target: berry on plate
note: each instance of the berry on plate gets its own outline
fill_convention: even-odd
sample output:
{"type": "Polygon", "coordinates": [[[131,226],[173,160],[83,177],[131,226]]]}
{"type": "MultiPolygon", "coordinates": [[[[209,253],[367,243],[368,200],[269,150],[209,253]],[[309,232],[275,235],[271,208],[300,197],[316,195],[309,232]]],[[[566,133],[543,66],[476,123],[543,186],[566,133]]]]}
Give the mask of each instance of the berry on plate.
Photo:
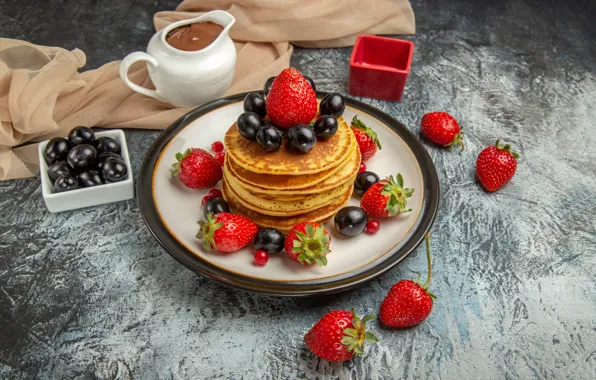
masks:
{"type": "Polygon", "coordinates": [[[224,166],[225,162],[225,152],[216,152],[214,156],[215,158],[221,166],[224,166]]]}
{"type": "Polygon", "coordinates": [[[288,138],[288,142],[291,147],[296,151],[300,153],[306,153],[310,151],[314,146],[316,142],[316,134],[312,128],[305,124],[296,124],[289,129],[287,134],[288,138]]]}
{"type": "Polygon", "coordinates": [[[243,104],[243,108],[245,112],[253,112],[257,113],[260,117],[264,118],[266,115],[266,106],[265,97],[261,94],[254,92],[246,95],[243,104]]]}
{"type": "Polygon", "coordinates": [[[284,128],[288,128],[294,124],[303,123],[308,124],[315,116],[317,112],[317,108],[316,93],[306,79],[301,75],[299,71],[293,68],[289,68],[283,70],[275,79],[272,84],[266,100],[266,107],[267,115],[275,125],[284,128]]]}
{"type": "Polygon", "coordinates": [[[238,251],[252,241],[259,228],[249,219],[241,215],[224,212],[214,215],[208,214],[205,221],[199,221],[200,229],[196,236],[199,239],[203,239],[203,243],[205,250],[209,251],[213,249],[221,253],[229,253],[238,251]]]}
{"type": "Polygon", "coordinates": [[[285,242],[285,249],[289,256],[296,261],[302,264],[309,265],[316,263],[324,267],[327,263],[326,255],[331,252],[329,248],[331,239],[323,225],[315,222],[304,222],[296,225],[292,228],[286,237],[285,242]]]}
{"type": "Polygon", "coordinates": [[[264,95],[266,96],[269,94],[272,84],[276,77],[275,76],[273,77],[268,78],[264,85],[263,90],[264,95]]]}
{"type": "Polygon", "coordinates": [[[382,147],[375,131],[368,127],[355,115],[351,123],[351,128],[356,138],[361,154],[361,161],[364,162],[374,156],[378,149],[382,149],[382,147]]]}
{"type": "Polygon", "coordinates": [[[398,282],[392,286],[382,303],[380,309],[380,319],[383,324],[390,327],[409,327],[417,325],[426,319],[432,310],[433,299],[437,297],[427,290],[431,279],[432,270],[430,255],[430,237],[427,232],[425,235],[428,266],[428,277],[426,283],[421,285],[417,282],[410,280],[403,280],[398,282]]]}
{"type": "Polygon", "coordinates": [[[223,152],[224,150],[224,144],[220,141],[216,141],[212,143],[211,148],[215,153],[223,152]]]}
{"type": "Polygon", "coordinates": [[[421,129],[423,134],[430,140],[436,144],[449,147],[459,145],[462,152],[464,149],[463,133],[456,119],[446,112],[432,112],[424,115],[421,121],[421,129]]]}
{"type": "Polygon", "coordinates": [[[342,116],[345,109],[345,103],[344,99],[342,95],[338,93],[330,93],[324,97],[321,102],[319,108],[321,115],[331,115],[337,117],[342,116]]]}
{"type": "Polygon", "coordinates": [[[284,235],[278,230],[274,228],[261,228],[255,236],[253,243],[255,249],[259,250],[263,250],[269,254],[273,253],[277,253],[284,249],[284,245],[285,239],[284,235]]]}
{"type": "Polygon", "coordinates": [[[398,173],[397,177],[397,181],[391,176],[372,185],[366,191],[362,197],[360,205],[363,210],[367,213],[369,217],[391,217],[396,215],[401,212],[408,212],[412,210],[407,208],[407,198],[411,197],[414,192],[414,189],[404,188],[403,176],[398,173]]]}
{"type": "Polygon", "coordinates": [[[203,213],[206,218],[208,214],[213,215],[224,212],[231,212],[228,204],[223,197],[217,197],[209,195],[205,197],[211,197],[204,202],[203,207],[203,213]]]}
{"type": "Polygon", "coordinates": [[[476,173],[480,183],[486,190],[492,192],[498,190],[511,180],[516,171],[518,154],[510,151],[510,145],[500,146],[498,139],[495,145],[488,147],[482,150],[479,155],[476,162],[476,173]]]}
{"type": "Polygon", "coordinates": [[[221,180],[223,175],[221,165],[211,154],[204,150],[196,148],[189,148],[183,153],[176,153],[176,158],[177,162],[172,165],[173,171],[171,176],[178,176],[183,184],[190,188],[209,188],[214,186],[221,180]]]}
{"type": "Polygon", "coordinates": [[[369,171],[363,171],[358,173],[354,182],[354,192],[358,195],[363,195],[371,186],[380,181],[379,177],[376,173],[369,171]]]}
{"type": "Polygon", "coordinates": [[[339,233],[345,236],[352,237],[359,235],[365,228],[368,222],[367,214],[360,207],[354,206],[346,206],[337,212],[334,218],[334,224],[339,233]]]}
{"type": "Polygon", "coordinates": [[[304,338],[305,343],[308,349],[320,358],[332,362],[342,362],[350,359],[355,355],[362,355],[365,342],[372,343],[377,343],[379,339],[372,333],[366,331],[366,322],[375,318],[375,314],[366,316],[361,319],[354,314],[354,311],[342,310],[334,310],[324,315],[307,333],[304,338]]]}
{"type": "Polygon", "coordinates": [[[204,206],[208,200],[209,201],[211,199],[215,198],[213,197],[215,196],[209,194],[203,197],[201,202],[202,206],[204,206]]]}
{"type": "Polygon", "coordinates": [[[309,77],[304,75],[305,80],[309,83],[313,90],[316,92],[316,87],[315,83],[313,79],[309,77]]]}
{"type": "Polygon", "coordinates": [[[282,136],[279,130],[273,125],[270,124],[258,130],[256,136],[256,140],[263,150],[267,152],[273,152],[279,150],[282,144],[283,140],[282,136]]]}
{"type": "Polygon", "coordinates": [[[257,113],[253,112],[243,112],[238,118],[236,123],[239,133],[245,138],[249,140],[255,140],[256,138],[257,131],[265,126],[265,121],[257,113]]]}
{"type": "Polygon", "coordinates": [[[373,235],[379,231],[380,227],[380,222],[377,220],[369,220],[367,224],[366,223],[365,232],[368,234],[373,235]]]}
{"type": "Polygon", "coordinates": [[[334,116],[330,115],[323,115],[318,118],[314,123],[313,128],[318,138],[322,140],[327,140],[334,136],[337,131],[338,127],[338,121],[334,116]]]}
{"type": "Polygon", "coordinates": [[[259,251],[256,251],[253,258],[254,262],[255,265],[259,266],[263,266],[267,263],[269,259],[269,255],[266,251],[262,250],[257,250],[259,251]]]}

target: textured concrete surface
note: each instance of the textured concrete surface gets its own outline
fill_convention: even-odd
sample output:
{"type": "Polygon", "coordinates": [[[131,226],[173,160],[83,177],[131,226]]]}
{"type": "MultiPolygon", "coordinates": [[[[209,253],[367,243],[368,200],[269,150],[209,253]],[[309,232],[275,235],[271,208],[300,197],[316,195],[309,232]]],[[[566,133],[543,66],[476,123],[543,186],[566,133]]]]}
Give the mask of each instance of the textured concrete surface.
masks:
{"type": "MultiPolygon", "coordinates": [[[[144,226],[134,201],[53,215],[45,210],[38,178],[0,183],[0,378],[167,379],[318,379],[596,379],[596,140],[596,11],[594,1],[539,0],[483,2],[414,0],[419,34],[409,37],[417,46],[405,97],[400,104],[364,99],[408,124],[416,133],[423,112],[445,109],[457,117],[465,129],[467,150],[461,154],[427,146],[437,167],[442,188],[441,206],[433,231],[435,273],[431,287],[438,296],[431,316],[421,326],[401,331],[387,331],[374,322],[371,329],[381,338],[378,346],[367,348],[367,356],[341,365],[320,361],[304,349],[301,336],[323,314],[330,309],[355,307],[360,312],[375,312],[392,283],[426,270],[422,247],[396,269],[359,289],[334,296],[304,299],[269,298],[226,289],[183,268],[160,248],[144,226]],[[479,151],[501,137],[522,154],[514,181],[495,194],[484,193],[474,181],[474,161],[479,151]]],[[[86,51],[90,69],[144,47],[152,33],[151,16],[157,10],[172,9],[177,2],[64,0],[34,1],[0,0],[0,35],[86,51]]],[[[349,49],[296,51],[292,63],[316,80],[320,89],[346,91],[349,49]]],[[[157,132],[127,132],[135,174],[157,132]]]]}

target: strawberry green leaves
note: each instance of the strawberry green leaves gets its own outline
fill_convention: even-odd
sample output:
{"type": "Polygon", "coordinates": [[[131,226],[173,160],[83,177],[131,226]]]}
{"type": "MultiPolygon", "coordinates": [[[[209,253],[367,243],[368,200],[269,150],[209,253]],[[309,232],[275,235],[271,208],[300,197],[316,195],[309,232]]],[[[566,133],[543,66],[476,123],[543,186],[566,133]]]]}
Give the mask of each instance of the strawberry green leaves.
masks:
{"type": "Polygon", "coordinates": [[[345,345],[348,351],[353,352],[358,355],[363,355],[363,347],[365,342],[372,343],[378,343],[378,338],[372,333],[366,331],[366,322],[377,317],[374,315],[367,315],[361,319],[354,314],[354,310],[352,310],[353,317],[352,322],[353,328],[347,328],[343,330],[344,336],[340,342],[345,345]]]}
{"type": "Polygon", "coordinates": [[[193,149],[189,148],[183,153],[178,152],[175,154],[176,162],[172,166],[172,176],[178,176],[180,172],[180,162],[191,154],[192,150],[193,149]]]}
{"type": "Polygon", "coordinates": [[[207,216],[207,221],[202,220],[198,222],[200,229],[196,236],[199,239],[203,239],[203,246],[206,251],[211,251],[211,249],[217,250],[217,246],[214,240],[214,234],[217,229],[221,228],[224,224],[220,222],[216,222],[215,217],[209,213],[207,216]]]}
{"type": "Polygon", "coordinates": [[[388,177],[385,185],[381,193],[390,197],[386,207],[390,216],[393,216],[400,212],[408,212],[412,210],[407,207],[407,198],[413,196],[414,190],[409,188],[404,188],[404,183],[402,175],[398,172],[397,178],[397,182],[393,176],[388,177]]]}
{"type": "Polygon", "coordinates": [[[327,259],[325,255],[331,252],[329,248],[330,239],[322,225],[315,228],[312,224],[308,223],[305,227],[305,233],[298,231],[296,231],[297,240],[294,240],[292,249],[293,253],[298,253],[298,260],[309,265],[316,262],[318,265],[325,266],[327,263],[327,259]]]}

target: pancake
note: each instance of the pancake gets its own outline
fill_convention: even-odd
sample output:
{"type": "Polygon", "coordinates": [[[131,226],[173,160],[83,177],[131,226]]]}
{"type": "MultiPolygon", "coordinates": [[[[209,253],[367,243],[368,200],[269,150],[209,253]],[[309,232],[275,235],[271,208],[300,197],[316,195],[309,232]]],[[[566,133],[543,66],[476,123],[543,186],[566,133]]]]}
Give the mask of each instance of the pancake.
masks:
{"type": "MultiPolygon", "coordinates": [[[[317,184],[306,188],[294,189],[281,189],[269,188],[265,186],[255,185],[245,182],[243,178],[233,169],[233,164],[228,166],[228,159],[225,164],[224,171],[229,170],[231,176],[238,180],[243,187],[255,195],[268,198],[291,200],[301,199],[303,197],[328,191],[337,187],[347,182],[353,182],[358,171],[360,163],[360,152],[357,147],[351,156],[332,176],[317,184]]],[[[293,176],[298,178],[303,176],[293,176]]]]}
{"type": "Polygon", "coordinates": [[[325,141],[321,140],[317,141],[312,150],[305,154],[293,151],[288,145],[287,139],[283,140],[281,148],[274,152],[267,152],[262,149],[257,142],[246,139],[241,136],[235,123],[227,132],[224,139],[227,155],[239,166],[251,172],[256,173],[279,175],[300,175],[313,174],[327,171],[338,166],[347,159],[355,143],[355,138],[347,122],[341,116],[338,120],[339,124],[336,134],[330,139],[325,141]]]}
{"type": "Polygon", "coordinates": [[[239,197],[239,202],[248,208],[263,214],[277,216],[290,216],[300,214],[333,203],[334,199],[340,196],[353,186],[353,182],[347,182],[329,191],[311,195],[300,200],[286,201],[261,197],[253,194],[241,186],[237,180],[230,176],[228,172],[224,170],[224,181],[239,197]]]}
{"type": "Polygon", "coordinates": [[[245,216],[250,219],[258,226],[262,228],[275,228],[286,234],[292,227],[301,222],[305,222],[309,221],[322,223],[328,220],[340,209],[347,205],[351,197],[352,189],[336,199],[335,202],[328,205],[307,213],[290,217],[276,217],[261,214],[252,210],[248,209],[238,202],[238,196],[223,183],[222,188],[223,197],[229,204],[232,209],[237,213],[245,216]]]}
{"type": "Polygon", "coordinates": [[[308,175],[277,175],[252,172],[243,168],[235,162],[233,158],[227,161],[230,168],[239,179],[246,183],[268,189],[282,190],[299,189],[313,186],[335,175],[344,166],[348,163],[349,159],[353,157],[353,152],[358,149],[355,140],[346,156],[336,167],[325,171],[308,175]]]}

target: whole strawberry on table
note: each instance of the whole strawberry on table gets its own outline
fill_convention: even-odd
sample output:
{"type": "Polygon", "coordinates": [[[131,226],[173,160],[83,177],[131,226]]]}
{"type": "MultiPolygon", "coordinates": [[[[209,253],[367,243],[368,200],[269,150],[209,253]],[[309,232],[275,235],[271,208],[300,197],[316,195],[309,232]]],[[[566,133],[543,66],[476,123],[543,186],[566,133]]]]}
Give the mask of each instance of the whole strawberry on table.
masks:
{"type": "Polygon", "coordinates": [[[355,355],[363,355],[365,343],[377,343],[378,339],[373,333],[366,331],[366,322],[376,318],[375,314],[366,316],[361,319],[355,315],[354,310],[350,311],[346,310],[334,310],[324,315],[307,333],[304,338],[305,343],[308,349],[322,359],[334,362],[342,362],[350,359],[355,355]]]}
{"type": "Polygon", "coordinates": [[[459,124],[455,118],[446,112],[432,112],[424,115],[421,121],[421,131],[427,138],[436,144],[448,147],[455,146],[460,146],[462,152],[464,148],[463,132],[462,132],[459,124]]]}
{"type": "Polygon", "coordinates": [[[480,152],[476,162],[476,172],[479,182],[487,191],[492,192],[498,190],[511,180],[516,171],[518,154],[510,150],[509,143],[503,146],[499,145],[499,140],[497,140],[494,146],[487,147],[480,152]]]}
{"type": "Polygon", "coordinates": [[[428,273],[426,282],[423,285],[416,281],[408,280],[402,280],[393,285],[382,303],[380,309],[380,319],[383,324],[390,327],[409,327],[417,325],[426,319],[431,312],[433,305],[433,299],[437,297],[428,290],[432,274],[432,267],[430,255],[430,235],[426,232],[425,237],[426,251],[428,267],[428,273]]]}

